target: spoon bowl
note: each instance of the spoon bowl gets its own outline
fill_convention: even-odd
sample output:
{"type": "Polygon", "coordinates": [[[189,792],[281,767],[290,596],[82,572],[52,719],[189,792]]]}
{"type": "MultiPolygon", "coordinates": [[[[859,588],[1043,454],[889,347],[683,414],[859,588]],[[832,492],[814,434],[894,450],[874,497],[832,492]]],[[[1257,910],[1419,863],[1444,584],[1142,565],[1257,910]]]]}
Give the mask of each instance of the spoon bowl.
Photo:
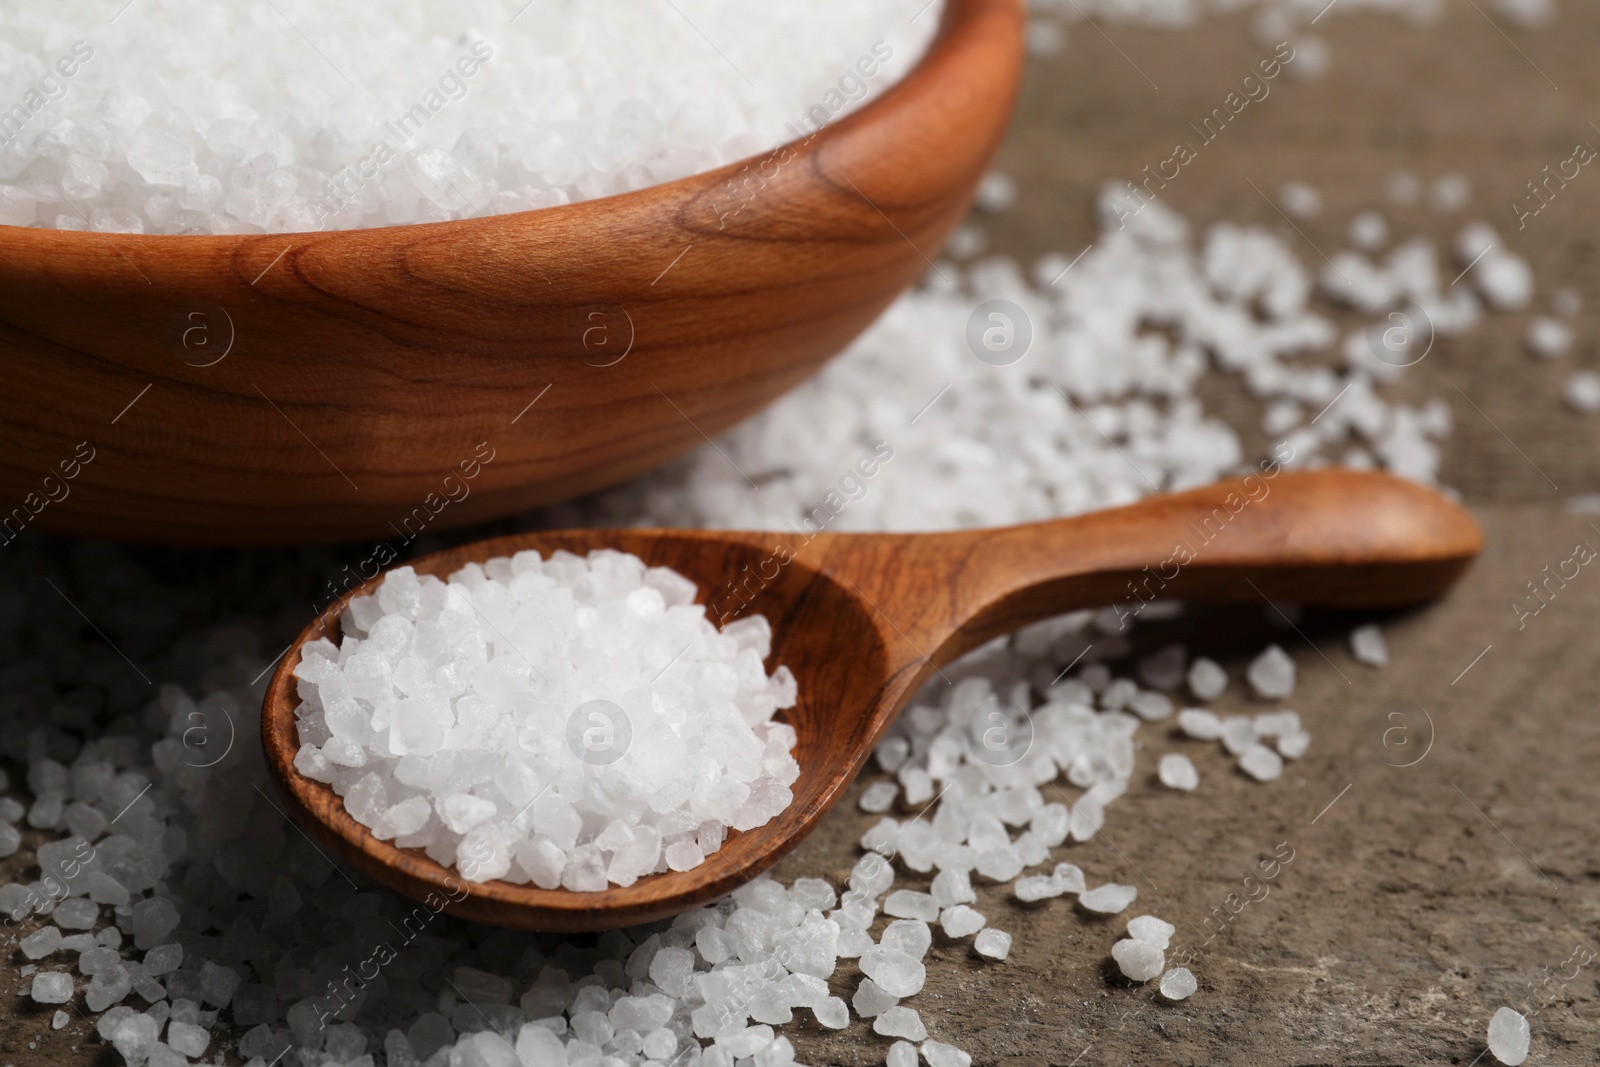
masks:
{"type": "Polygon", "coordinates": [[[620,195],[535,211],[429,224],[311,233],[166,236],[0,227],[0,500],[29,502],[0,516],[8,540],[27,525],[62,533],[174,544],[277,544],[379,537],[409,543],[422,532],[473,523],[593,492],[659,466],[754,413],[817,371],[924,272],[966,210],[1006,126],[1021,73],[1023,0],[947,0],[939,33],[915,66],[875,98],[797,141],[739,163],[620,195]]]}
{"type": "Polygon", "coordinates": [[[416,571],[445,577],[466,564],[524,551],[616,549],[683,573],[699,585],[713,622],[762,613],[773,626],[773,647],[766,668],[788,665],[799,683],[799,703],[779,716],[797,730],[796,758],[801,769],[790,807],[766,825],[730,836],[701,866],[595,892],[550,891],[501,881],[473,882],[421,854],[377,839],[351,817],[332,788],[296,772],[295,670],[304,643],[325,636],[337,641],[339,619],[349,598],[374,592],[381,576],[354,590],[308,626],[280,662],[265,696],[261,730],[269,767],[300,824],[344,859],[400,893],[471,919],[508,927],[561,931],[606,929],[653,920],[723,896],[768,868],[801,841],[841,797],[898,712],[947,661],[994,637],[1056,613],[1115,604],[1132,617],[1153,596],[1221,602],[1272,599],[1333,606],[1382,608],[1423,602],[1445,593],[1481,549],[1481,532],[1468,512],[1425,487],[1382,474],[1332,470],[1255,476],[1080,517],[1014,527],[935,534],[790,534],[668,530],[573,530],[526,534],[478,542],[412,561],[416,571]]]}

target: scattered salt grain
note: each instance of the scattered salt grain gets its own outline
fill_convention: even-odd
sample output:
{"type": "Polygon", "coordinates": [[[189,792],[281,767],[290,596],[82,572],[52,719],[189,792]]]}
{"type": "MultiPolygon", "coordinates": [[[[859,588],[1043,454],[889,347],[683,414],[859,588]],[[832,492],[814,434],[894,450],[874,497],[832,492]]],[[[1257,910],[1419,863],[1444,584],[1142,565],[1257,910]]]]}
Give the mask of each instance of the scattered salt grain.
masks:
{"type": "Polygon", "coordinates": [[[1300,759],[1308,749],[1311,739],[1310,733],[1302,730],[1279,736],[1276,741],[1277,752],[1286,759],[1300,759]]]}
{"type": "Polygon", "coordinates": [[[1168,970],[1163,976],[1159,987],[1162,995],[1168,1000],[1179,1001],[1186,999],[1196,991],[1197,983],[1190,969],[1180,967],[1168,970]]]}
{"type": "Polygon", "coordinates": [[[990,959],[1003,960],[1007,958],[1012,942],[1012,934],[991,927],[987,927],[978,933],[974,940],[973,947],[978,954],[990,959]]]}
{"type": "Polygon", "coordinates": [[[52,1030],[61,1030],[70,1022],[70,1018],[64,1010],[58,1010],[52,1015],[51,1026],[52,1030]]]}
{"type": "Polygon", "coordinates": [[[1187,677],[1188,686],[1196,698],[1205,701],[1215,700],[1226,689],[1228,678],[1225,670],[1213,660],[1199,656],[1190,666],[1187,677]]]}
{"type": "Polygon", "coordinates": [[[940,1041],[929,1039],[921,1045],[922,1056],[929,1067],[970,1067],[972,1060],[971,1055],[960,1049],[940,1041]]]}
{"type": "Polygon", "coordinates": [[[969,906],[963,904],[949,907],[940,915],[940,924],[945,934],[952,938],[962,938],[976,933],[986,925],[986,917],[969,906]]]}
{"type": "Polygon", "coordinates": [[[895,783],[879,781],[868,786],[861,795],[859,805],[862,811],[870,813],[884,813],[892,808],[899,792],[899,787],[895,783]]]}
{"type": "Polygon", "coordinates": [[[1167,948],[1176,929],[1174,925],[1151,915],[1141,915],[1129,921],[1127,928],[1130,938],[1150,943],[1163,950],[1167,948]]]}
{"type": "Polygon", "coordinates": [[[31,997],[36,1003],[53,1004],[65,1003],[71,1000],[73,993],[73,982],[71,976],[65,972],[41,971],[34,975],[31,988],[31,997]]]}
{"type": "Polygon", "coordinates": [[[1566,353],[1573,343],[1573,330],[1568,324],[1556,318],[1540,315],[1532,318],[1529,323],[1526,340],[1530,353],[1542,359],[1554,359],[1566,353]]]}
{"type": "Polygon", "coordinates": [[[1135,982],[1145,982],[1159,975],[1164,967],[1164,950],[1150,942],[1130,938],[1117,941],[1113,946],[1112,954],[1124,976],[1135,982]]]}
{"type": "Polygon", "coordinates": [[[20,940],[19,946],[26,957],[31,960],[41,959],[54,953],[60,948],[63,940],[60,930],[54,926],[44,926],[34,933],[20,940]]]}
{"type": "Polygon", "coordinates": [[[1274,780],[1281,776],[1283,769],[1283,758],[1276,752],[1262,744],[1256,743],[1247,748],[1239,757],[1239,767],[1257,781],[1265,782],[1274,780]]]}
{"type": "Polygon", "coordinates": [[[890,1048],[886,1056],[886,1067],[918,1067],[918,1051],[916,1046],[906,1041],[896,1041],[890,1048]]]}
{"type": "Polygon", "coordinates": [[[974,205],[980,211],[991,214],[1005,213],[1015,206],[1018,196],[1018,188],[1015,179],[999,171],[991,171],[984,175],[975,194],[974,205]]]}
{"type": "Polygon", "coordinates": [[[1388,663],[1388,650],[1380,627],[1375,623],[1361,625],[1350,633],[1350,642],[1353,656],[1357,661],[1370,666],[1383,667],[1388,663]]]}
{"type": "Polygon", "coordinates": [[[860,1018],[872,1018],[898,1003],[899,997],[891,994],[869,977],[862,980],[851,1000],[851,1006],[860,1018]]]}
{"type": "Polygon", "coordinates": [[[1103,914],[1113,914],[1120,913],[1133,903],[1137,896],[1137,887],[1115,883],[1107,883],[1081,893],[1078,898],[1080,905],[1090,911],[1103,914]]]}
{"type": "Polygon", "coordinates": [[[915,1041],[920,1041],[926,1038],[927,1032],[917,1012],[909,1007],[897,1005],[882,1012],[874,1019],[872,1029],[875,1034],[915,1041]]]}
{"type": "Polygon", "coordinates": [[[1303,182],[1291,181],[1280,187],[1277,203],[1290,215],[1303,220],[1310,219],[1318,215],[1322,208],[1322,199],[1320,193],[1313,187],[1303,182]]]}
{"type": "Polygon", "coordinates": [[[1356,215],[1350,222],[1347,233],[1347,238],[1351,245],[1364,251],[1372,252],[1381,249],[1388,239],[1389,230],[1387,222],[1381,213],[1369,210],[1356,215]]]}
{"type": "Polygon", "coordinates": [[[1451,172],[1441,176],[1434,181],[1429,194],[1429,205],[1436,213],[1449,214],[1462,210],[1471,199],[1471,185],[1463,175],[1451,172]]]}
{"type": "Polygon", "coordinates": [[[1063,894],[1065,890],[1061,882],[1052,876],[1035,875],[1017,879],[1013,886],[1015,898],[1023,902],[1032,902],[1057,897],[1063,894]]]}
{"type": "Polygon", "coordinates": [[[1531,1038],[1531,1029],[1527,1019],[1520,1013],[1509,1007],[1501,1007],[1496,1011],[1489,1024],[1487,1039],[1489,1050],[1500,1062],[1510,1067],[1517,1067],[1525,1061],[1529,1053],[1531,1038]]]}
{"type": "Polygon", "coordinates": [[[1187,737],[1199,740],[1215,740],[1223,737],[1223,724],[1221,719],[1210,710],[1195,708],[1186,708],[1179,712],[1177,718],[1178,726],[1187,737]]]}
{"type": "Polygon", "coordinates": [[[1271,645],[1251,661],[1247,670],[1247,678],[1252,688],[1258,696],[1269,699],[1284,699],[1292,694],[1297,676],[1293,659],[1278,645],[1271,645]]]}
{"type": "Polygon", "coordinates": [[[1600,410],[1600,373],[1585,371],[1573,374],[1568,380],[1562,396],[1573,409],[1585,414],[1592,414],[1600,410]]]}
{"type": "Polygon", "coordinates": [[[1187,756],[1175,753],[1163,755],[1158,764],[1158,777],[1163,785],[1176,790],[1191,791],[1198,787],[1199,781],[1198,773],[1194,765],[1187,756]]]}
{"type": "Polygon", "coordinates": [[[918,891],[901,889],[892,893],[884,900],[883,909],[885,914],[901,918],[918,919],[928,922],[938,920],[940,913],[940,906],[930,894],[918,891]]]}
{"type": "Polygon", "coordinates": [[[1227,751],[1233,755],[1240,755],[1256,742],[1258,737],[1256,723],[1250,716],[1230,716],[1221,723],[1220,737],[1227,751]]]}

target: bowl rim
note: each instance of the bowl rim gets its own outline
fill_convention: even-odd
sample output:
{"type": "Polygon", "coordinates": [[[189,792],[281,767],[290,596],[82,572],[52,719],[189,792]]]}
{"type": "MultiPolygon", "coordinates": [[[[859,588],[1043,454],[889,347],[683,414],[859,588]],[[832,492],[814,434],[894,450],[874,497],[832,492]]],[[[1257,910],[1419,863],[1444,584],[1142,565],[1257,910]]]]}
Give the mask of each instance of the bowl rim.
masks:
{"type": "Polygon", "coordinates": [[[548,220],[553,226],[591,214],[688,201],[721,184],[726,178],[788,151],[797,160],[814,156],[908,97],[939,68],[954,61],[957,32],[975,21],[986,9],[1017,7],[1021,0],[943,0],[939,26],[916,62],[904,74],[874,96],[805,137],[787,141],[721,166],[625,192],[550,207],[440,221],[352,228],[179,235],[152,233],[128,234],[0,224],[0,257],[13,250],[55,243],[78,246],[115,239],[114,248],[124,244],[166,254],[179,247],[213,254],[242,249],[263,238],[314,238],[319,242],[396,239],[400,233],[425,238],[439,238],[470,231],[487,223],[512,219],[527,225],[533,220],[548,220]]]}

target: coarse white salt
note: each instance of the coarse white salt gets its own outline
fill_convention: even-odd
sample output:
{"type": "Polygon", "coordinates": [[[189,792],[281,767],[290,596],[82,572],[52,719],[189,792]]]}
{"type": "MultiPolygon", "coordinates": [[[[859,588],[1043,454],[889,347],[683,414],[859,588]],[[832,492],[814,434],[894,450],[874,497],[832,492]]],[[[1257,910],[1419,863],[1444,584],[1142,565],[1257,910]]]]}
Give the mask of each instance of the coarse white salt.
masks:
{"type": "Polygon", "coordinates": [[[940,924],[946,935],[952,938],[962,938],[978,932],[986,925],[986,917],[966,904],[959,904],[945,909],[940,916],[940,924]]]}
{"type": "Polygon", "coordinates": [[[1269,699],[1284,699],[1291,695],[1294,689],[1296,674],[1294,661],[1282,648],[1275,644],[1270,646],[1251,661],[1247,670],[1247,679],[1257,695],[1269,699]]]}
{"type": "Polygon", "coordinates": [[[1161,757],[1158,763],[1158,777],[1162,784],[1175,790],[1192,791],[1199,785],[1198,771],[1188,757],[1177,753],[1170,753],[1161,757]]]}
{"type": "Polygon", "coordinates": [[[1227,689],[1227,673],[1218,662],[1199,655],[1189,666],[1189,691],[1203,701],[1212,701],[1222,695],[1222,689],[1227,689]]]}
{"type": "Polygon", "coordinates": [[[1563,392],[1563,397],[1572,408],[1584,414],[1592,414],[1600,410],[1600,373],[1582,371],[1572,375],[1568,380],[1563,392]]]}
{"type": "Polygon", "coordinates": [[[1007,958],[1012,944],[1012,934],[991,927],[986,927],[978,932],[973,943],[974,950],[980,955],[990,959],[1003,960],[1007,958]]]}
{"type": "Polygon", "coordinates": [[[691,869],[703,861],[708,838],[761,826],[787,807],[799,769],[791,755],[795,732],[772,716],[796,701],[796,682],[786,667],[765,673],[772,632],[763,617],[745,617],[718,632],[682,576],[623,553],[604,550],[582,557],[559,551],[547,560],[534,551],[466,566],[445,581],[401,567],[389,573],[373,595],[350,602],[341,646],[322,639],[306,645],[295,673],[302,702],[296,710],[301,746],[294,765],[303,773],[331,784],[356,820],[479,881],[499,879],[589,892],[661,871],[691,869]]]}
{"type": "Polygon", "coordinates": [[[1539,315],[1533,317],[1529,323],[1526,338],[1526,342],[1531,353],[1540,359],[1554,359],[1566,353],[1572,345],[1574,336],[1571,326],[1561,320],[1550,316],[1539,315]]]}
{"type": "Polygon", "coordinates": [[[1185,1000],[1197,990],[1197,983],[1190,969],[1180,967],[1168,970],[1163,976],[1159,988],[1161,993],[1166,999],[1177,1001],[1185,1000]]]}
{"type": "Polygon", "coordinates": [[[1124,910],[1133,903],[1137,896],[1137,887],[1115,883],[1107,883],[1080,893],[1078,899],[1081,906],[1090,911],[1103,914],[1115,914],[1124,910]]]}
{"type": "Polygon", "coordinates": [[[73,993],[73,980],[67,972],[41,971],[34,974],[30,992],[33,1000],[38,1003],[47,1004],[61,1004],[71,1000],[73,993]]]}
{"type": "Polygon", "coordinates": [[[1230,716],[1221,722],[1220,736],[1226,750],[1232,755],[1240,755],[1257,741],[1258,734],[1255,720],[1248,716],[1230,716]]]}
{"type": "Polygon", "coordinates": [[[1434,180],[1429,192],[1429,205],[1435,211],[1442,214],[1450,214],[1462,210],[1471,199],[1471,186],[1465,176],[1451,171],[1434,180]]]}
{"type": "Polygon", "coordinates": [[[920,1041],[927,1037],[927,1031],[915,1009],[901,1005],[897,1005],[884,1011],[875,1017],[872,1028],[873,1032],[881,1035],[915,1041],[920,1041]]]}
{"type": "MultiPolygon", "coordinates": [[[[645,8],[625,0],[594,0],[577,6],[534,4],[509,13],[493,0],[463,0],[444,6],[413,0],[380,0],[361,9],[300,3],[266,11],[177,0],[144,8],[109,31],[73,39],[106,18],[86,0],[62,0],[47,7],[7,5],[2,43],[11,59],[0,74],[0,100],[25,103],[0,166],[0,222],[134,233],[229,233],[305,231],[426,222],[522,211],[612,195],[712,169],[808,137],[862,105],[909,71],[940,24],[939,9],[921,15],[918,0],[822,1],[823,7],[764,10],[758,18],[732,0],[685,0],[645,8]]],[[[707,225],[730,224],[791,156],[775,153],[707,199],[707,225]]]]}
{"type": "Polygon", "coordinates": [[[1112,954],[1124,976],[1135,982],[1145,982],[1159,975],[1164,968],[1164,950],[1151,942],[1130,938],[1117,941],[1112,948],[1112,954]]]}
{"type": "Polygon", "coordinates": [[[1277,203],[1288,214],[1302,220],[1310,219],[1320,214],[1322,207],[1322,197],[1315,188],[1303,182],[1292,181],[1280,186],[1277,203]]]}
{"type": "Polygon", "coordinates": [[[1375,623],[1369,623],[1356,628],[1350,635],[1350,643],[1353,656],[1357,661],[1370,666],[1383,667],[1388,663],[1388,650],[1380,627],[1375,623]]]}
{"type": "Polygon", "coordinates": [[[1008,211],[1015,206],[1018,196],[1018,187],[1015,179],[1001,172],[991,170],[981,179],[974,198],[974,206],[980,211],[990,214],[999,214],[1008,211]]]}
{"type": "Polygon", "coordinates": [[[1177,718],[1178,726],[1187,737],[1198,740],[1215,740],[1223,737],[1223,722],[1216,714],[1206,709],[1194,708],[1186,708],[1179,712],[1177,718]]]}
{"type": "Polygon", "coordinates": [[[972,1058],[970,1054],[950,1044],[931,1039],[924,1042],[920,1048],[923,1058],[929,1067],[970,1067],[972,1058]]]}
{"type": "Polygon", "coordinates": [[[899,792],[898,784],[880,781],[872,784],[865,789],[860,797],[859,804],[862,811],[870,813],[884,813],[892,808],[899,792]]]}
{"type": "Polygon", "coordinates": [[[1249,746],[1239,757],[1239,767],[1258,781],[1271,781],[1281,776],[1283,769],[1283,758],[1276,752],[1262,744],[1258,743],[1249,746]]]}
{"type": "Polygon", "coordinates": [[[1308,749],[1311,739],[1310,733],[1303,730],[1297,731],[1280,735],[1275,742],[1278,753],[1286,759],[1300,759],[1308,749]]]}
{"type": "Polygon", "coordinates": [[[1351,220],[1347,230],[1347,240],[1355,247],[1364,251],[1373,252],[1381,249],[1388,239],[1389,231],[1387,222],[1382,214],[1374,210],[1369,210],[1360,213],[1351,220]]]}
{"type": "Polygon", "coordinates": [[[890,1048],[886,1054],[886,1067],[918,1067],[918,1050],[916,1046],[906,1041],[896,1041],[890,1048]]]}
{"type": "Polygon", "coordinates": [[[1488,1026],[1487,1041],[1490,1052],[1502,1063],[1510,1067],[1517,1067],[1528,1058],[1531,1040],[1531,1030],[1528,1020],[1520,1013],[1510,1007],[1501,1007],[1495,1012],[1488,1026]]]}
{"type": "Polygon", "coordinates": [[[1167,948],[1176,929],[1174,925],[1151,915],[1141,915],[1129,921],[1127,928],[1130,937],[1150,943],[1163,950],[1167,948]]]}

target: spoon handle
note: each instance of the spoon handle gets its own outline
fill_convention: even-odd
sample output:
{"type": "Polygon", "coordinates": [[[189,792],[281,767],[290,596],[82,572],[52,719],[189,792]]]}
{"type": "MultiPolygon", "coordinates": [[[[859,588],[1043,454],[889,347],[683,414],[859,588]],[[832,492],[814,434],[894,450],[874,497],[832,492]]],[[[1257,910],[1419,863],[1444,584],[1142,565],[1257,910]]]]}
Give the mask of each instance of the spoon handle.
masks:
{"type": "Polygon", "coordinates": [[[1386,474],[1336,469],[1291,473],[1269,464],[1259,473],[1181,493],[1152,497],[1126,507],[1043,523],[927,535],[841,535],[826,546],[825,570],[873,604],[888,648],[918,661],[940,664],[994,637],[1042,618],[1077,609],[1113,605],[1127,627],[1149,601],[1172,598],[1216,602],[1284,600],[1320,605],[1379,608],[1426,601],[1443,593],[1482,549],[1482,532],[1468,511],[1430,488],[1386,474]]]}

